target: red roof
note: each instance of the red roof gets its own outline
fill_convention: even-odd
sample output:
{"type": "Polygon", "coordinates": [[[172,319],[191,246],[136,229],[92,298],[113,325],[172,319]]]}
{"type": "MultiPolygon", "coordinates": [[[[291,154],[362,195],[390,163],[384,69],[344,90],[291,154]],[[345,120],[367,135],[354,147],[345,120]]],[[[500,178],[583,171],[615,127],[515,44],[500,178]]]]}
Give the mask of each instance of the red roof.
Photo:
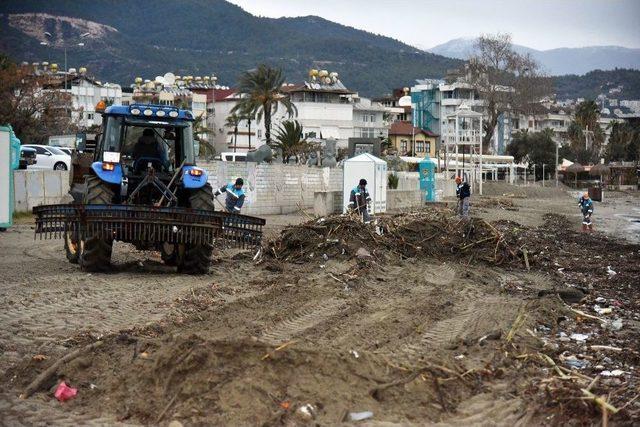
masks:
{"type": "Polygon", "coordinates": [[[216,89],[214,92],[214,101],[217,102],[225,100],[236,92],[236,90],[232,88],[228,89],[216,89]]]}
{"type": "Polygon", "coordinates": [[[434,137],[438,135],[430,131],[415,127],[408,121],[397,121],[392,124],[388,135],[404,135],[409,136],[417,134],[423,134],[430,137],[434,137]]]}

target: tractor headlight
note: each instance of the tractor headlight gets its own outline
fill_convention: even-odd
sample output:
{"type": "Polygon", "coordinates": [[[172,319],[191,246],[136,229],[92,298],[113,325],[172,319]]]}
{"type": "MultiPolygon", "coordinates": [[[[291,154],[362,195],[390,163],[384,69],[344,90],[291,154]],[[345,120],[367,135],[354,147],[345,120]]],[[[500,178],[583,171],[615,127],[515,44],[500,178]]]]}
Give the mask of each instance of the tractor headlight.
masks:
{"type": "Polygon", "coordinates": [[[115,164],[111,163],[103,163],[102,166],[103,171],[113,171],[115,168],[115,164]]]}
{"type": "Polygon", "coordinates": [[[169,115],[171,118],[175,118],[178,117],[178,112],[176,111],[171,111],[170,110],[169,115]]]}
{"type": "Polygon", "coordinates": [[[154,112],[150,109],[145,109],[143,113],[146,116],[151,116],[153,113],[154,112]]]}
{"type": "Polygon", "coordinates": [[[166,111],[160,110],[156,112],[156,115],[159,117],[164,117],[166,113],[164,112],[166,111]]]}
{"type": "Polygon", "coordinates": [[[203,170],[201,169],[193,168],[189,170],[189,174],[192,176],[198,176],[198,177],[203,175],[203,170]]]}
{"type": "Polygon", "coordinates": [[[140,109],[136,108],[132,108],[134,109],[131,109],[131,114],[134,115],[140,115],[141,112],[140,109]]]}

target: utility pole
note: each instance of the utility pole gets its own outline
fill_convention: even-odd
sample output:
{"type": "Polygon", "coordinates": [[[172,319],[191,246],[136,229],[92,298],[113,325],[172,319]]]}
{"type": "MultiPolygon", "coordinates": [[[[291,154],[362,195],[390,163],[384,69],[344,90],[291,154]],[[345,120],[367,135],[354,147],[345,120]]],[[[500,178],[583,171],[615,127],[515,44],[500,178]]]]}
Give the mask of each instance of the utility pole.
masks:
{"type": "Polygon", "coordinates": [[[543,162],[542,167],[542,185],[544,188],[545,184],[545,165],[543,162]]]}
{"type": "Polygon", "coordinates": [[[557,177],[558,171],[559,151],[559,143],[560,142],[556,141],[555,160],[555,168],[554,172],[555,180],[555,186],[558,187],[558,175],[557,177]]]}

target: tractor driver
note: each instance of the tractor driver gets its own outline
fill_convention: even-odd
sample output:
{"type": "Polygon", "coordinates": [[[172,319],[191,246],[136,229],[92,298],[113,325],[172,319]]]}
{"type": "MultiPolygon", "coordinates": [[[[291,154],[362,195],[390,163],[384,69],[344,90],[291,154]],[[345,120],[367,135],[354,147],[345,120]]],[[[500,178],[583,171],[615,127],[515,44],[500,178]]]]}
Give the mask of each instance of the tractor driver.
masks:
{"type": "Polygon", "coordinates": [[[156,139],[154,130],[151,128],[145,128],[142,135],[134,146],[132,154],[134,161],[144,158],[147,159],[158,159],[164,166],[166,162],[166,158],[165,151],[160,142],[156,139]]]}

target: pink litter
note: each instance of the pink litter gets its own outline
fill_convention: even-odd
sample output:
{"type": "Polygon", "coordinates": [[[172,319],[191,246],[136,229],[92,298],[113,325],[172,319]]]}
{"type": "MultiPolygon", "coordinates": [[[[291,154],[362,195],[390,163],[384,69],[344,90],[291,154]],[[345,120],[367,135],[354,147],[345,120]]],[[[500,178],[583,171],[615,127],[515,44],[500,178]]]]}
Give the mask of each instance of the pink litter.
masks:
{"type": "Polygon", "coordinates": [[[74,388],[70,387],[63,380],[58,386],[55,391],[54,395],[59,401],[63,402],[68,400],[76,396],[78,391],[74,388]]]}

